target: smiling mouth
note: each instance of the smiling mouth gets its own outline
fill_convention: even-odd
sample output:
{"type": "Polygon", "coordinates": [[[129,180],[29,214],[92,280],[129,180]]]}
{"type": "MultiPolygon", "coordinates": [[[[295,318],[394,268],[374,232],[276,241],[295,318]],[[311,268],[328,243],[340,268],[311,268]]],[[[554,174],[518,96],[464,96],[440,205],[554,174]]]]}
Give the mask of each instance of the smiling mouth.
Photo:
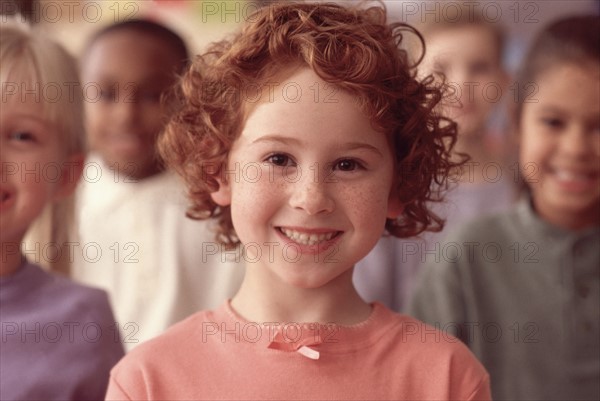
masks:
{"type": "Polygon", "coordinates": [[[590,181],[596,179],[599,175],[592,173],[576,173],[571,171],[559,169],[552,169],[552,171],[559,180],[566,181],[570,181],[583,182],[590,181]]]}
{"type": "Polygon", "coordinates": [[[333,231],[317,233],[313,232],[312,233],[304,232],[299,231],[282,227],[278,227],[277,230],[285,236],[291,240],[299,244],[311,246],[312,245],[316,245],[332,240],[343,233],[340,231],[333,231]]]}

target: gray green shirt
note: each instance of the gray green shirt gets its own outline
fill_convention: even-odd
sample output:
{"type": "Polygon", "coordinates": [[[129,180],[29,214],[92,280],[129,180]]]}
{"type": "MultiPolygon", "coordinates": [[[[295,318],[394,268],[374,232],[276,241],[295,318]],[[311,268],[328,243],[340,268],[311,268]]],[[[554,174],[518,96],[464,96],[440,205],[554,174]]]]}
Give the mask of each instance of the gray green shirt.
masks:
{"type": "Polygon", "coordinates": [[[553,226],[536,216],[528,200],[523,200],[510,211],[474,221],[449,234],[434,254],[430,254],[419,276],[414,294],[408,307],[408,313],[430,324],[452,333],[466,343],[490,372],[493,400],[531,400],[600,399],[600,226],[581,232],[572,232],[553,226]]]}

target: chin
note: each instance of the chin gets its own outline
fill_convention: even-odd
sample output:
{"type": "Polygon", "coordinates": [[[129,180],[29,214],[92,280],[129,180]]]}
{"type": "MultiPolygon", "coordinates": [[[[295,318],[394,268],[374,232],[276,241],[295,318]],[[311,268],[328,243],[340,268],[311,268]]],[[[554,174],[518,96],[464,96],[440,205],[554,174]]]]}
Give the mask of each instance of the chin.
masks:
{"type": "Polygon", "coordinates": [[[300,289],[307,290],[317,289],[323,287],[332,282],[340,276],[332,277],[307,277],[305,276],[291,277],[282,277],[282,280],[292,287],[300,289]]]}

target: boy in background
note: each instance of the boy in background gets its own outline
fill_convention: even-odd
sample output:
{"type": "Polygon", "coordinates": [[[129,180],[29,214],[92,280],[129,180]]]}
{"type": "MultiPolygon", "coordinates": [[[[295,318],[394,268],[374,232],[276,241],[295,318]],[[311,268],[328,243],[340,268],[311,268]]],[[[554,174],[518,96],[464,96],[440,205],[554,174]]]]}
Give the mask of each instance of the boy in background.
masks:
{"type": "Polygon", "coordinates": [[[107,27],[92,38],[82,59],[82,72],[84,84],[99,91],[95,99],[90,88],[86,99],[87,125],[92,154],[88,161],[83,182],[78,191],[78,231],[82,252],[75,253],[78,257],[73,270],[74,278],[101,287],[109,292],[126,347],[130,349],[141,341],[157,335],[172,324],[201,308],[215,307],[236,291],[243,276],[243,269],[234,263],[222,263],[219,247],[212,240],[210,223],[193,221],[185,217],[185,204],[183,188],[173,174],[163,170],[155,149],[156,140],[170,114],[160,99],[187,65],[188,54],[184,42],[177,34],[158,24],[142,20],[130,20],[107,27]]]}
{"type": "Polygon", "coordinates": [[[444,231],[423,233],[420,237],[400,240],[389,237],[382,238],[374,250],[355,269],[354,281],[362,296],[370,300],[379,300],[396,310],[402,310],[414,285],[414,278],[420,266],[428,260],[437,260],[443,256],[445,233],[451,228],[481,215],[505,210],[512,204],[514,197],[512,178],[514,173],[507,168],[506,151],[499,146],[498,135],[492,135],[488,127],[493,111],[499,103],[501,94],[506,91],[507,75],[502,66],[504,38],[500,27],[463,9],[459,18],[449,19],[443,15],[426,23],[420,28],[427,44],[422,66],[419,72],[423,78],[430,75],[447,86],[448,94],[442,105],[443,114],[458,124],[458,135],[454,153],[458,161],[463,153],[469,155],[470,159],[466,164],[454,170],[451,189],[446,195],[444,203],[433,205],[433,210],[446,221],[444,231]]]}

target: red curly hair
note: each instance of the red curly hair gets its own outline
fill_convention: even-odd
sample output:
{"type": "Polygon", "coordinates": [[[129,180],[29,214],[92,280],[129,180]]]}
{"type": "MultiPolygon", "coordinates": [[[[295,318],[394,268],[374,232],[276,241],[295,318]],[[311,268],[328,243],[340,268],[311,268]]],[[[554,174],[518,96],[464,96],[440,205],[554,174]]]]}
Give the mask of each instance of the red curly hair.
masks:
{"type": "Polygon", "coordinates": [[[182,103],[159,141],[159,150],[167,166],[182,176],[187,185],[191,201],[188,216],[196,219],[219,218],[218,242],[232,247],[239,243],[231,219],[230,207],[218,207],[209,194],[218,190],[222,170],[227,162],[229,151],[244,126],[248,105],[240,94],[241,89],[260,86],[286,68],[295,65],[306,65],[325,81],[358,96],[361,108],[376,127],[386,134],[395,157],[394,189],[405,208],[400,218],[386,221],[386,232],[397,237],[412,237],[425,230],[440,231],[444,222],[428,208],[427,203],[441,200],[440,188],[446,187],[448,173],[458,164],[451,160],[451,149],[456,139],[456,126],[433,110],[443,97],[441,87],[435,85],[432,76],[420,81],[416,77],[415,65],[410,65],[408,53],[400,48],[404,33],[413,33],[423,43],[421,36],[413,27],[402,23],[386,24],[386,7],[348,8],[334,4],[283,3],[266,6],[247,18],[249,22],[241,32],[231,40],[213,44],[206,53],[195,58],[176,89],[177,100],[182,103]]]}

